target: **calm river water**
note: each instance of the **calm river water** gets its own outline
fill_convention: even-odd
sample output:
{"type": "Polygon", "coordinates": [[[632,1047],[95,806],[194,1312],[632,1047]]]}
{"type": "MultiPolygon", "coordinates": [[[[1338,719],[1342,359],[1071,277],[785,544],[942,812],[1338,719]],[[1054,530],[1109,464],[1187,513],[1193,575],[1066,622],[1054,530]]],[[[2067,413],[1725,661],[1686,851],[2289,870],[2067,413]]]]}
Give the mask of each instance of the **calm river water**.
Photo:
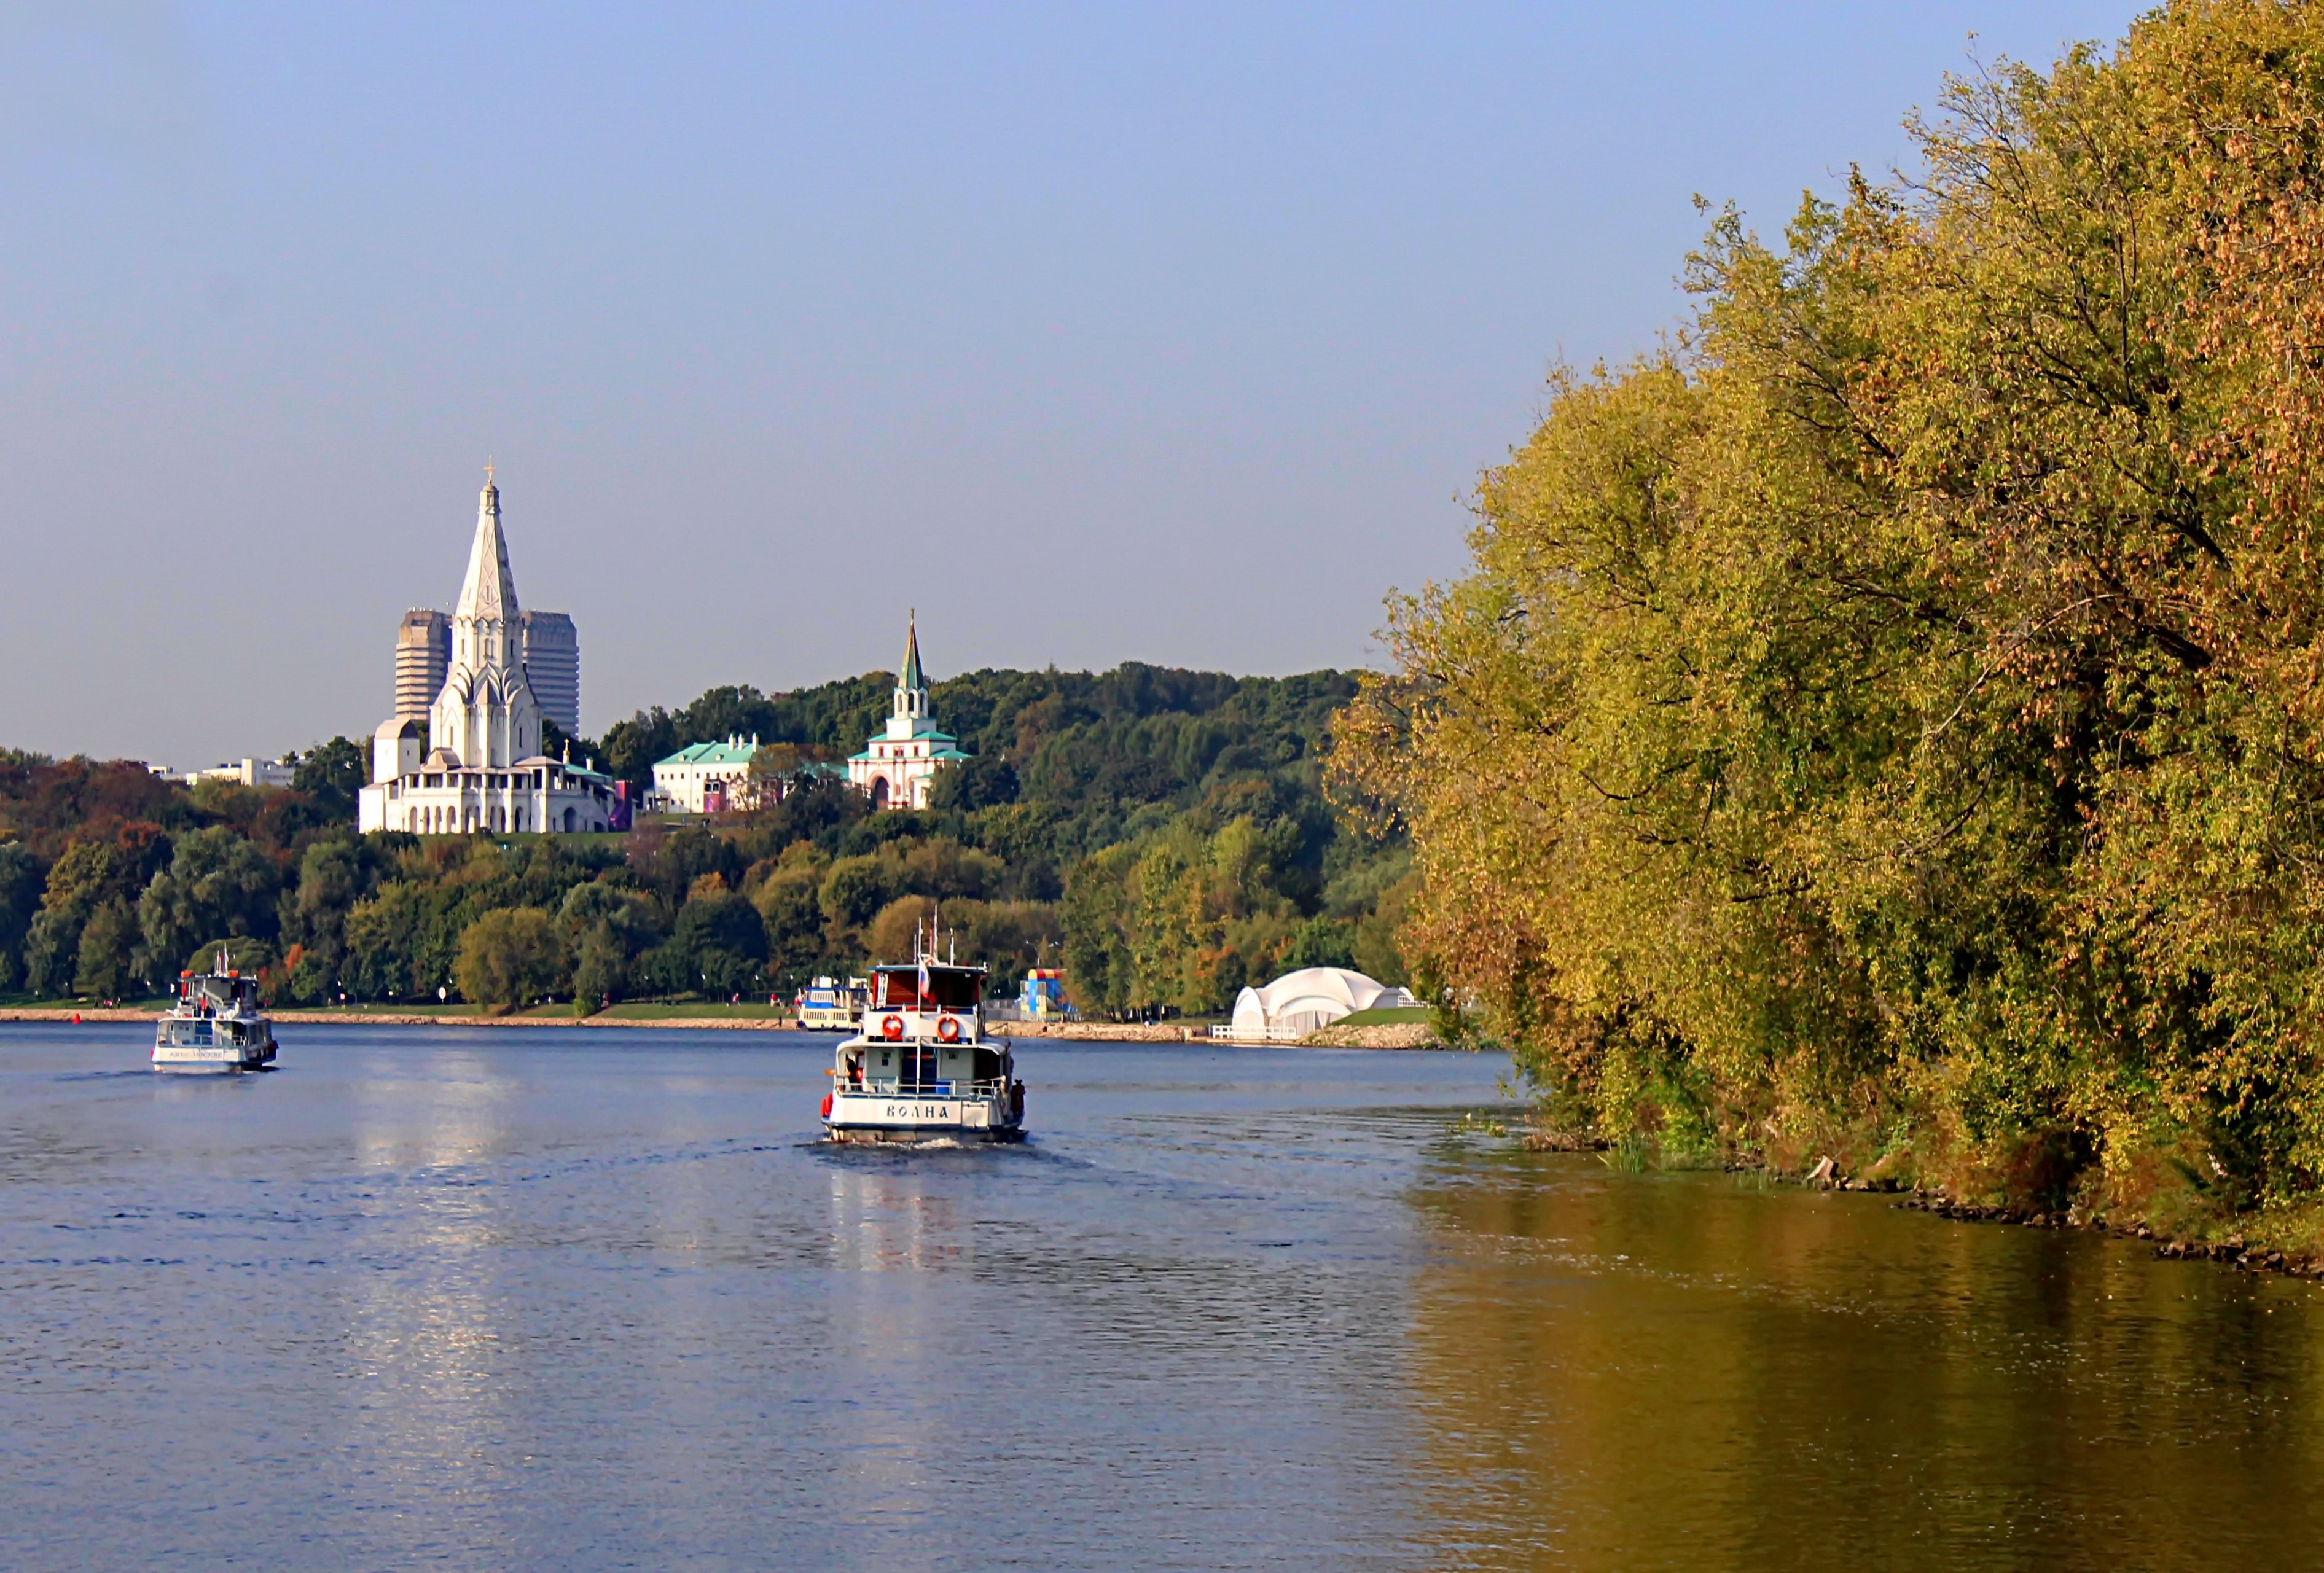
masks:
{"type": "Polygon", "coordinates": [[[2155,1568],[2315,1567],[2324,1476],[2324,1299],[2313,1286],[2157,1260],[2126,1244],[1899,1213],[1876,1196],[1816,1194],[1713,1176],[1625,1176],[1588,1157],[1524,1154],[1457,1121],[1499,1107],[1499,1062],[1476,1056],[1033,1044],[1022,1053],[1036,1139],[1022,1149],[909,1154],[813,1144],[829,1040],[779,1034],[289,1028],[280,1072],[219,1081],[149,1076],[136,1028],[0,1027],[0,1567],[319,1568],[2155,1568]]]}

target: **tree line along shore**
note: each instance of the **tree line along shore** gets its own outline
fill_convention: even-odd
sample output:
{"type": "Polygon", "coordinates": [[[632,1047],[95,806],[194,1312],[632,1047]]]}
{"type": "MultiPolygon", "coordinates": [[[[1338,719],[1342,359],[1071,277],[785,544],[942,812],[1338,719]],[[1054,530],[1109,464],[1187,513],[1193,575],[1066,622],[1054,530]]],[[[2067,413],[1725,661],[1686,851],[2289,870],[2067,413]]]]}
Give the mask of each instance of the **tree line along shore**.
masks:
{"type": "MultiPolygon", "coordinates": [[[[935,708],[975,757],[945,773],[929,810],[876,812],[848,785],[815,777],[765,807],[599,836],[355,834],[351,803],[364,776],[361,750],[343,738],[309,750],[286,789],[166,781],[133,764],[0,754],[0,1007],[149,998],[219,954],[258,977],[276,1007],[467,1004],[500,1013],[554,1001],[575,1016],[789,995],[809,978],[909,957],[914,930],[941,911],[948,953],[988,967],[1002,992],[1037,964],[1066,969],[1076,1004],[1093,1021],[1223,1013],[1243,986],[1303,965],[1359,965],[1390,982],[1404,978],[1394,930],[1412,878],[1403,842],[1346,832],[1320,787],[1327,727],[1357,686],[1349,674],[1248,679],[1130,665],[1102,675],[983,671],[935,685],[935,708]]],[[[580,744],[641,786],[651,762],[687,740],[755,733],[773,771],[859,742],[885,703],[890,678],[877,673],[781,696],[717,688],[678,713],[648,712],[580,744]]]]}

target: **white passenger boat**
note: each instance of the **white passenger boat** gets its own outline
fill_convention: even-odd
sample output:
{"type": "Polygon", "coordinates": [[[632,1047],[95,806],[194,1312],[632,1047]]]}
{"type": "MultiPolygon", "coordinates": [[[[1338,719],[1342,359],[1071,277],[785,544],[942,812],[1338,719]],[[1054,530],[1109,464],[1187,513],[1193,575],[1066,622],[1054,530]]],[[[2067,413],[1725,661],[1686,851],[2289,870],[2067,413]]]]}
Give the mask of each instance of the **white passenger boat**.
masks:
{"type": "Polygon", "coordinates": [[[865,979],[850,977],[844,985],[830,976],[817,976],[798,993],[795,1007],[802,1029],[852,1031],[861,1025],[868,995],[868,984],[865,979]]]}
{"type": "Polygon", "coordinates": [[[836,1142],[996,1143],[1022,1140],[1025,1096],[1007,1039],[987,1039],[982,1032],[984,968],[922,961],[874,968],[862,1030],[838,1045],[821,1112],[827,1136],[836,1142]]]}
{"type": "Polygon", "coordinates": [[[272,1062],[277,1055],[271,1022],[259,1005],[256,979],[228,968],[221,953],[211,973],[181,972],[172,1007],[159,1019],[152,1062],[158,1071],[252,1071],[272,1062]]]}

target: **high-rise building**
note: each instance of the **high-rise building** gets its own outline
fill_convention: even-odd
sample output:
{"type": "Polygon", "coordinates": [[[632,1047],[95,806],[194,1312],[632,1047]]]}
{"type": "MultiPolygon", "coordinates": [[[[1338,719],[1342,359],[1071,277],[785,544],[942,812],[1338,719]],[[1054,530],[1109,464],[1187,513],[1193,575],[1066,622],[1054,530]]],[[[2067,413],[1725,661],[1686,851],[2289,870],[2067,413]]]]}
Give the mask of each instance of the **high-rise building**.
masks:
{"type": "Polygon", "coordinates": [[[519,613],[520,655],[526,676],[542,712],[566,737],[580,736],[580,663],[576,629],[569,615],[562,612],[529,610],[519,613]]]}
{"type": "Polygon", "coordinates": [[[443,612],[416,608],[406,612],[398,630],[395,661],[394,716],[399,720],[426,721],[431,704],[442,688],[448,670],[450,649],[450,621],[443,612]]]}

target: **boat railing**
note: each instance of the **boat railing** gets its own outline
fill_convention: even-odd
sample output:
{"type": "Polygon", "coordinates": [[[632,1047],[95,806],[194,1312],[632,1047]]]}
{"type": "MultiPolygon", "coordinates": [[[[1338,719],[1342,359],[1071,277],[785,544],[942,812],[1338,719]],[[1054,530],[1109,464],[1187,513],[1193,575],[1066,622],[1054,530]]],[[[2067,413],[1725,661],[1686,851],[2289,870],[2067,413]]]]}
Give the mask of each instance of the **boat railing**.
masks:
{"type": "Polygon", "coordinates": [[[869,1078],[859,1083],[841,1079],[836,1089],[844,1094],[884,1097],[911,1097],[956,1099],[972,1100],[997,1099],[1005,1092],[1009,1082],[1003,1078],[973,1081],[944,1079],[934,1079],[913,1084],[896,1079],[873,1080],[869,1078]]]}

